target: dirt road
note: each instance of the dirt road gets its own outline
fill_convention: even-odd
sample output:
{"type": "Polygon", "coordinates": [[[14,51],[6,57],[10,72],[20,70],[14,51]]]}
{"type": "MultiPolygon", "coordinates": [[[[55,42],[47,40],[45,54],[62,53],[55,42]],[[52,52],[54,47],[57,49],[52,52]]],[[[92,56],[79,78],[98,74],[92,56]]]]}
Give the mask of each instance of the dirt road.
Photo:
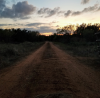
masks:
{"type": "Polygon", "coordinates": [[[30,55],[26,57],[22,60],[15,64],[15,66],[12,66],[8,68],[4,69],[0,72],[0,98],[100,98],[100,81],[99,77],[94,70],[91,69],[85,65],[84,65],[80,63],[74,58],[63,51],[59,49],[51,43],[50,42],[46,42],[43,46],[36,51],[34,52],[30,55]]]}

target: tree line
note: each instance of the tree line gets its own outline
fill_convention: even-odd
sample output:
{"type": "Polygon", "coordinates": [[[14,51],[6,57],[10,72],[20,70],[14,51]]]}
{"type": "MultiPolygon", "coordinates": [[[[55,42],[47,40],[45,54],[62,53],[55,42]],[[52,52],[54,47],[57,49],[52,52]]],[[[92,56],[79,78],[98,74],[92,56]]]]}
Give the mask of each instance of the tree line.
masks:
{"type": "Polygon", "coordinates": [[[55,37],[55,40],[60,41],[67,42],[69,42],[74,41],[72,42],[79,41],[77,42],[81,41],[85,41],[90,42],[96,41],[96,37],[95,34],[96,32],[100,32],[100,24],[99,23],[91,24],[92,23],[86,24],[84,23],[80,25],[76,24],[78,25],[68,25],[61,28],[61,27],[56,30],[57,31],[57,35],[59,35],[55,37]]]}
{"type": "Polygon", "coordinates": [[[63,27],[58,28],[54,34],[49,36],[41,35],[40,35],[39,31],[30,31],[23,29],[22,31],[20,28],[16,29],[0,29],[0,42],[7,42],[5,43],[12,42],[23,42],[28,41],[32,42],[45,41],[55,41],[67,43],[72,42],[86,41],[90,42],[88,41],[92,42],[96,40],[96,38],[95,33],[100,31],[100,25],[99,23],[93,24],[89,23],[89,24],[82,23],[84,24],[78,25],[79,24],[75,25],[67,25],[63,27]]]}
{"type": "Polygon", "coordinates": [[[44,36],[40,35],[41,34],[37,31],[30,31],[23,29],[22,31],[19,27],[18,29],[0,29],[0,42],[7,42],[5,43],[12,42],[10,43],[15,42],[23,42],[27,41],[31,42],[42,41],[44,40],[44,36]]]}

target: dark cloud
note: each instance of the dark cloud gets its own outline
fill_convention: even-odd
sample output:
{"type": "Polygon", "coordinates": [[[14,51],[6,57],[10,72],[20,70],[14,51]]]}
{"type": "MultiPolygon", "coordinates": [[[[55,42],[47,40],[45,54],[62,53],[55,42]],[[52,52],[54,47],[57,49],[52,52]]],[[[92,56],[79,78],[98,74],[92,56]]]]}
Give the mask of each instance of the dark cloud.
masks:
{"type": "Polygon", "coordinates": [[[19,19],[25,20],[23,19],[28,19],[32,18],[27,16],[26,17],[22,17],[19,19]]]}
{"type": "Polygon", "coordinates": [[[12,26],[23,25],[21,24],[0,24],[1,28],[3,26],[12,26]]]}
{"type": "Polygon", "coordinates": [[[57,15],[58,14],[62,14],[66,12],[64,11],[58,11],[57,15]]]}
{"type": "Polygon", "coordinates": [[[45,23],[28,23],[30,24],[26,24],[26,26],[38,26],[43,24],[47,24],[45,23]]]}
{"type": "Polygon", "coordinates": [[[50,17],[57,14],[59,11],[60,7],[57,7],[53,9],[47,8],[40,8],[42,9],[38,10],[38,14],[46,14],[46,17],[50,17]]]}
{"type": "Polygon", "coordinates": [[[12,24],[0,24],[0,27],[5,26],[11,26],[11,28],[14,28],[16,26],[26,26],[24,24],[16,23],[12,24]]]}
{"type": "Polygon", "coordinates": [[[48,14],[49,13],[51,9],[47,8],[40,8],[42,9],[38,10],[38,14],[48,14]]]}
{"type": "Polygon", "coordinates": [[[20,18],[25,17],[33,13],[36,9],[37,8],[32,5],[29,5],[27,1],[22,1],[24,2],[18,2],[17,4],[13,4],[12,8],[6,7],[4,8],[0,16],[2,18],[20,18]]]}
{"type": "Polygon", "coordinates": [[[78,11],[74,12],[71,14],[74,15],[74,16],[82,14],[82,12],[78,11]]]}
{"type": "MultiPolygon", "coordinates": [[[[46,16],[44,17],[50,17],[57,14],[57,15],[60,14],[64,14],[65,17],[71,16],[75,16],[80,15],[84,13],[95,11],[97,10],[97,8],[99,12],[100,8],[98,9],[98,8],[99,4],[94,4],[96,5],[85,8],[81,11],[74,11],[68,10],[67,12],[63,11],[60,10],[60,7],[57,7],[53,9],[45,8],[40,8],[42,9],[38,10],[38,14],[41,15],[42,13],[42,17],[46,16]]],[[[88,0],[83,0],[82,3],[86,3],[90,1],[88,0]]]]}
{"type": "Polygon", "coordinates": [[[68,17],[72,12],[73,11],[69,10],[63,15],[66,17],[68,17]]]}
{"type": "Polygon", "coordinates": [[[93,5],[95,6],[91,6],[87,8],[85,8],[81,11],[77,11],[72,13],[73,16],[79,15],[87,12],[96,11],[97,10],[99,5],[97,4],[93,5]]]}
{"type": "Polygon", "coordinates": [[[55,8],[49,12],[48,16],[45,17],[50,17],[58,13],[58,12],[60,8],[61,7],[56,7],[58,8],[55,8]]]}
{"type": "Polygon", "coordinates": [[[15,17],[14,10],[10,9],[11,8],[6,7],[2,12],[0,16],[2,18],[14,18],[15,17]]]}
{"type": "Polygon", "coordinates": [[[32,5],[29,5],[27,1],[22,1],[24,2],[18,2],[15,6],[15,3],[12,8],[15,12],[15,16],[20,17],[26,16],[32,14],[36,9],[37,8],[32,5]]]}
{"type": "Polygon", "coordinates": [[[0,26],[7,26],[7,24],[0,24],[0,26]]]}
{"type": "Polygon", "coordinates": [[[3,10],[6,6],[5,3],[7,2],[4,0],[0,0],[0,14],[1,14],[3,10]]]}
{"type": "Polygon", "coordinates": [[[33,28],[25,28],[25,29],[33,31],[39,31],[41,33],[53,32],[54,34],[56,31],[56,29],[54,29],[49,26],[40,26],[42,27],[35,28],[31,27],[33,28]]]}
{"type": "Polygon", "coordinates": [[[56,29],[54,29],[48,26],[42,26],[37,29],[41,32],[40,33],[52,32],[55,33],[56,31],[56,29]]]}
{"type": "Polygon", "coordinates": [[[81,4],[82,2],[82,4],[86,4],[91,0],[82,0],[81,4]]]}
{"type": "Polygon", "coordinates": [[[85,9],[81,12],[83,13],[84,12],[88,12],[97,10],[99,5],[97,4],[93,5],[95,6],[91,6],[87,8],[83,8],[85,9]]]}

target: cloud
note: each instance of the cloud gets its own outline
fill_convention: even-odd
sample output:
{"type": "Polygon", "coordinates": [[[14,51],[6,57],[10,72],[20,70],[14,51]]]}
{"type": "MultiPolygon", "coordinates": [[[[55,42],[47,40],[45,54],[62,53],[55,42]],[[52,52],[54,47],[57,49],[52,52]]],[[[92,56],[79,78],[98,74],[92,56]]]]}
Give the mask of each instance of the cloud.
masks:
{"type": "Polygon", "coordinates": [[[19,19],[25,20],[26,19],[30,19],[32,17],[27,16],[26,17],[22,17],[19,19]]]}
{"type": "Polygon", "coordinates": [[[43,24],[47,24],[45,23],[28,23],[30,24],[26,24],[26,26],[38,26],[43,24]]]}
{"type": "Polygon", "coordinates": [[[64,11],[58,11],[57,15],[58,14],[62,14],[66,12],[64,11]]]}
{"type": "Polygon", "coordinates": [[[87,12],[96,11],[97,10],[99,5],[97,4],[93,5],[95,6],[91,6],[87,8],[85,8],[81,11],[76,11],[72,13],[72,16],[74,16],[82,14],[87,12]]]}
{"type": "MultiPolygon", "coordinates": [[[[34,13],[36,10],[38,8],[30,4],[28,4],[28,1],[17,2],[17,4],[14,3],[12,6],[13,7],[10,7],[6,6],[7,0],[0,0],[0,18],[13,18],[11,19],[18,18],[23,19],[27,19],[31,18],[27,16],[30,15],[34,13]]],[[[42,15],[42,17],[46,16],[44,17],[50,17],[54,15],[63,13],[63,11],[59,11],[60,9],[60,7],[57,7],[53,9],[47,8],[40,8],[37,13],[39,15],[43,14],[42,15]]],[[[15,0],[11,0],[14,2],[15,2],[15,0]]]]}
{"type": "Polygon", "coordinates": [[[3,26],[7,26],[9,24],[0,24],[1,28],[3,26]]]}
{"type": "Polygon", "coordinates": [[[42,26],[38,28],[38,30],[40,33],[51,32],[55,33],[56,31],[57,30],[48,26],[42,26]]]}
{"type": "Polygon", "coordinates": [[[50,26],[53,24],[58,23],[58,21],[53,21],[49,23],[29,23],[24,26],[26,26],[38,28],[43,26],[47,26],[45,27],[50,26]]]}
{"type": "Polygon", "coordinates": [[[86,4],[91,0],[82,0],[81,4],[86,4]]]}
{"type": "Polygon", "coordinates": [[[95,4],[95,5],[91,7],[85,8],[84,9],[82,12],[83,13],[84,12],[88,12],[97,10],[99,5],[97,4],[95,4]]]}
{"type": "MultiPolygon", "coordinates": [[[[99,6],[96,11],[100,11],[100,6],[99,6]]],[[[99,5],[99,4],[98,3],[98,5],[99,5]]]]}
{"type": "Polygon", "coordinates": [[[2,18],[14,18],[15,17],[14,12],[13,10],[7,7],[4,9],[4,12],[3,10],[0,16],[2,18]]]}
{"type": "Polygon", "coordinates": [[[56,14],[57,14],[58,10],[59,12],[60,7],[56,7],[58,8],[55,8],[49,12],[48,16],[45,17],[50,17],[56,14]]]}
{"type": "Polygon", "coordinates": [[[32,14],[36,9],[37,8],[32,5],[29,5],[27,1],[22,1],[24,2],[18,2],[15,6],[15,3],[12,8],[15,12],[15,15],[19,17],[20,17],[23,16],[21,17],[26,16],[32,14]]]}
{"type": "Polygon", "coordinates": [[[100,7],[96,10],[99,11],[100,11],[100,7]]]}
{"type": "Polygon", "coordinates": [[[1,14],[6,5],[5,6],[6,1],[4,0],[0,0],[0,14],[1,14]]]}
{"type": "Polygon", "coordinates": [[[35,27],[29,28],[25,28],[25,29],[33,31],[39,31],[41,33],[53,32],[54,34],[56,31],[57,30],[49,26],[40,26],[42,27],[33,28],[35,27]]]}
{"type": "MultiPolygon", "coordinates": [[[[17,4],[13,4],[12,8],[8,7],[5,7],[2,12],[0,16],[2,18],[20,18],[25,17],[33,13],[36,9],[37,8],[32,5],[29,5],[27,1],[22,1],[24,2],[18,2],[17,4]]],[[[27,19],[27,18],[26,17],[26,19],[27,19]]]]}
{"type": "Polygon", "coordinates": [[[69,10],[63,15],[66,17],[68,17],[72,12],[73,11],[69,10]]]}
{"type": "Polygon", "coordinates": [[[57,28],[61,26],[57,25],[56,28],[57,26],[57,28]]]}
{"type": "Polygon", "coordinates": [[[53,9],[47,8],[40,8],[42,9],[38,10],[38,14],[46,14],[45,18],[46,17],[50,17],[57,14],[59,12],[60,8],[61,7],[57,7],[53,9]]]}
{"type": "Polygon", "coordinates": [[[24,24],[15,23],[13,24],[0,24],[0,27],[5,26],[12,26],[12,28],[16,26],[24,26],[24,24]]]}
{"type": "Polygon", "coordinates": [[[42,9],[38,10],[38,14],[45,14],[49,13],[51,9],[47,8],[40,8],[42,9]]]}
{"type": "MultiPolygon", "coordinates": [[[[95,11],[95,10],[98,11],[100,10],[100,7],[97,7],[100,5],[96,4],[93,6],[92,6],[85,8],[81,11],[73,11],[69,10],[65,12],[65,11],[60,10],[60,7],[55,7],[54,9],[46,8],[41,8],[38,10],[36,9],[38,8],[34,6],[30,4],[29,5],[27,1],[17,2],[17,3],[12,5],[12,7],[7,7],[6,5],[6,1],[8,0],[0,0],[0,18],[10,18],[15,20],[18,19],[29,19],[32,17],[28,16],[32,14],[36,11],[37,11],[37,16],[38,15],[41,17],[46,17],[44,18],[50,17],[55,15],[60,16],[58,15],[63,14],[65,17],[72,16],[80,15],[84,13],[95,11]]],[[[84,4],[89,2],[91,0],[83,0],[82,3],[84,3],[84,4]]],[[[36,25],[40,25],[40,23],[36,23],[38,24],[27,24],[30,26],[36,25]]]]}
{"type": "Polygon", "coordinates": [[[80,11],[75,11],[77,12],[73,12],[72,15],[73,16],[79,15],[83,13],[80,11]]]}

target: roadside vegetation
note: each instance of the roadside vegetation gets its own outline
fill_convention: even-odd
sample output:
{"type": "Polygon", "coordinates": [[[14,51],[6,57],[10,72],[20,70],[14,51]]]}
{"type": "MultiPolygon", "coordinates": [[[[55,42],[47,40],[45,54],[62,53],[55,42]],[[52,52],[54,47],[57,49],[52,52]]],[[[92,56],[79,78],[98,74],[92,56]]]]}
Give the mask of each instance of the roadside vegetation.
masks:
{"type": "Polygon", "coordinates": [[[87,64],[89,66],[99,70],[100,68],[100,58],[98,53],[97,44],[98,43],[92,42],[85,43],[87,42],[81,43],[79,42],[75,43],[77,42],[69,43],[67,44],[58,42],[54,42],[55,45],[66,52],[67,53],[71,55],[77,59],[84,64],[87,64]]]}
{"type": "Polygon", "coordinates": [[[38,48],[44,44],[44,42],[33,42],[35,43],[29,42],[22,42],[24,43],[19,43],[15,44],[11,43],[0,43],[0,69],[13,65],[13,63],[17,62],[19,60],[28,55],[32,52],[36,50],[38,48]]]}

